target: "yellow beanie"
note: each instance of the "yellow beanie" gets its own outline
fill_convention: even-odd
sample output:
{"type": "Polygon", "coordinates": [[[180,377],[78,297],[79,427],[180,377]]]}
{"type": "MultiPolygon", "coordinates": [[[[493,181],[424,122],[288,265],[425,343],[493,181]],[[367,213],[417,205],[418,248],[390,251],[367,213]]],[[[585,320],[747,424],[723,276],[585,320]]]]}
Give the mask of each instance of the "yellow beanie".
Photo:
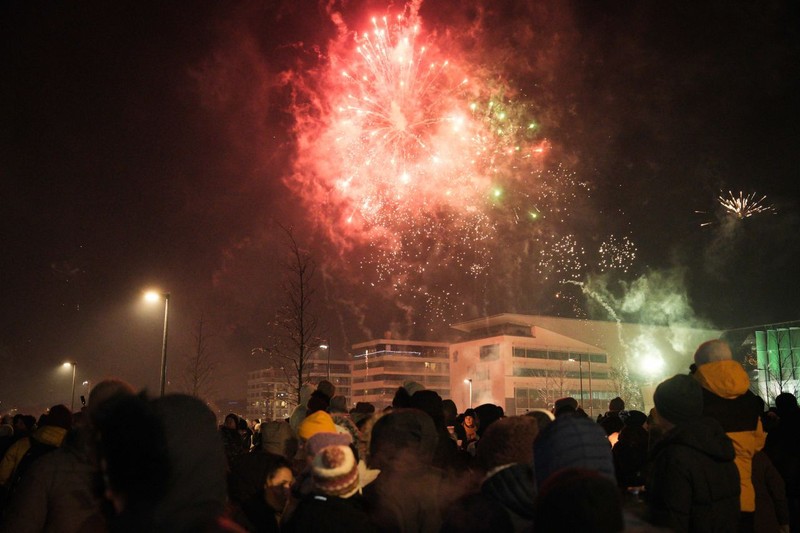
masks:
{"type": "Polygon", "coordinates": [[[303,439],[307,440],[314,435],[321,432],[334,433],[336,432],[334,421],[328,413],[324,411],[316,411],[304,419],[300,424],[298,428],[298,436],[303,439]]]}

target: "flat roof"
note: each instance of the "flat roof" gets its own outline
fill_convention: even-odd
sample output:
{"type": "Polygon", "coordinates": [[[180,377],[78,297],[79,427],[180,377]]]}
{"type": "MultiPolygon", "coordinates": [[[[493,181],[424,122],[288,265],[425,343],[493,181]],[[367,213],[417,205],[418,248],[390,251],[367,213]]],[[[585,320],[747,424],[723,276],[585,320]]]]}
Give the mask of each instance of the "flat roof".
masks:
{"type": "Polygon", "coordinates": [[[351,345],[353,349],[358,349],[374,347],[378,344],[388,344],[398,346],[410,346],[433,347],[448,348],[450,343],[446,342],[440,342],[394,339],[375,339],[351,345]]]}

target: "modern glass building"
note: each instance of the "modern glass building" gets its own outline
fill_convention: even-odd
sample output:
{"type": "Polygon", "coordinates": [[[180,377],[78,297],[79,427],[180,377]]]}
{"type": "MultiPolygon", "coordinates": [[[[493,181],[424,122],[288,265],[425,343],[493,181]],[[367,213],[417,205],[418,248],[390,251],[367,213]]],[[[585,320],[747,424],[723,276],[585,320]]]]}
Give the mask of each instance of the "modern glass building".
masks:
{"type": "Polygon", "coordinates": [[[783,392],[788,392],[797,396],[800,377],[800,321],[795,321],[747,327],[725,331],[721,337],[731,345],[735,359],[740,360],[750,372],[753,391],[763,398],[770,405],[774,405],[775,396],[783,392]]]}

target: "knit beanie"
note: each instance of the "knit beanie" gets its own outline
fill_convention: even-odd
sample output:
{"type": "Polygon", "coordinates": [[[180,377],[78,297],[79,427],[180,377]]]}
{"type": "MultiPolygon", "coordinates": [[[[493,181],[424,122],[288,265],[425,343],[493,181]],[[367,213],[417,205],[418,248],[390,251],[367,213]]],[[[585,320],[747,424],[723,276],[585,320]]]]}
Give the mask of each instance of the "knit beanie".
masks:
{"type": "Polygon", "coordinates": [[[533,443],[538,432],[538,424],[535,418],[527,416],[515,416],[501,419],[491,425],[481,439],[477,449],[477,458],[482,467],[487,471],[500,466],[513,463],[532,464],[533,460],[533,443]]]}
{"type": "Polygon", "coordinates": [[[332,445],[323,448],[315,455],[312,464],[312,478],[315,491],[323,495],[344,498],[352,496],[359,489],[359,477],[357,463],[350,447],[345,445],[332,445]]]}
{"type": "Polygon", "coordinates": [[[330,398],[323,393],[319,390],[315,390],[311,395],[306,405],[308,413],[313,413],[320,410],[327,411],[329,407],[330,403],[330,398]]]}
{"type": "Polygon", "coordinates": [[[436,392],[432,390],[419,390],[412,395],[409,407],[421,410],[429,415],[437,428],[445,428],[443,402],[441,396],[436,392]]]}
{"type": "Polygon", "coordinates": [[[580,468],[595,471],[615,481],[615,472],[610,444],[602,427],[587,418],[581,417],[568,416],[558,418],[539,433],[533,446],[534,452],[535,475],[539,487],[551,474],[566,468],[580,468]]]}
{"type": "Polygon", "coordinates": [[[732,359],[732,353],[730,347],[726,342],[719,339],[714,339],[702,343],[697,349],[694,355],[694,363],[698,366],[708,363],[713,362],[732,359]]]}
{"type": "Polygon", "coordinates": [[[326,396],[330,400],[335,394],[336,387],[330,381],[324,380],[319,382],[316,390],[320,392],[326,396]]]}
{"type": "Polygon", "coordinates": [[[609,403],[609,411],[621,411],[625,408],[625,404],[623,400],[619,397],[614,397],[609,403]]]}
{"type": "Polygon", "coordinates": [[[504,417],[504,411],[501,407],[490,403],[480,405],[474,409],[476,415],[478,419],[478,427],[476,431],[479,438],[482,438],[485,431],[496,421],[504,417]]]}
{"type": "Polygon", "coordinates": [[[330,415],[324,411],[316,411],[305,418],[300,424],[298,428],[298,436],[303,439],[307,440],[317,433],[323,432],[334,433],[336,432],[335,425],[330,415]]]}
{"type": "Polygon", "coordinates": [[[403,383],[403,388],[408,392],[409,396],[413,396],[417,391],[425,390],[425,386],[415,381],[407,381],[403,383]]]}
{"type": "Polygon", "coordinates": [[[700,417],[703,410],[703,399],[701,386],[692,376],[680,374],[672,377],[659,384],[654,393],[654,403],[659,415],[673,424],[679,424],[700,417]]]}
{"type": "Polygon", "coordinates": [[[366,402],[357,402],[357,403],[354,409],[350,411],[351,418],[354,423],[358,426],[361,422],[369,418],[374,414],[375,410],[374,405],[366,402]]]}
{"type": "Polygon", "coordinates": [[[329,413],[347,413],[347,402],[345,396],[338,395],[331,398],[331,400],[328,409],[329,413]]]}
{"type": "Polygon", "coordinates": [[[577,409],[578,403],[576,399],[572,397],[561,398],[556,400],[554,404],[554,410],[556,411],[560,408],[565,406],[569,406],[573,408],[573,409],[577,409]]]}
{"type": "Polygon", "coordinates": [[[321,432],[317,433],[307,440],[305,447],[306,451],[309,456],[315,456],[323,449],[330,446],[347,446],[353,442],[349,434],[334,431],[332,432],[321,432]]]}
{"type": "Polygon", "coordinates": [[[46,425],[55,426],[68,430],[71,428],[72,414],[68,408],[61,403],[50,408],[47,417],[46,425]]]}
{"type": "Polygon", "coordinates": [[[642,427],[647,420],[647,415],[640,411],[636,410],[631,410],[627,411],[623,410],[624,411],[620,411],[619,415],[623,422],[624,426],[635,426],[642,427]]]}
{"type": "Polygon", "coordinates": [[[370,434],[369,451],[370,468],[401,470],[405,468],[424,466],[430,465],[438,444],[438,434],[431,418],[424,412],[414,409],[396,409],[377,419],[370,434]]]}

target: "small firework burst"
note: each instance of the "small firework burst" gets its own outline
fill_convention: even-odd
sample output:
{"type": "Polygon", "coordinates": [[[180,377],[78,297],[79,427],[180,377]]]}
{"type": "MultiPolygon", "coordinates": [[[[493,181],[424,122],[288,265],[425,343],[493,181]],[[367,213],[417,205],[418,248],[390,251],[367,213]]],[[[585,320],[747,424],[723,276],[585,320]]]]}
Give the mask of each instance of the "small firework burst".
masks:
{"type": "Polygon", "coordinates": [[[740,190],[737,197],[729,190],[727,196],[720,194],[718,197],[718,202],[729,215],[732,215],[741,220],[757,214],[766,213],[777,213],[775,206],[765,203],[767,197],[764,195],[757,199],[755,192],[746,195],[740,190]]]}
{"type": "Polygon", "coordinates": [[[598,265],[600,272],[612,270],[618,270],[623,272],[627,272],[635,260],[637,250],[635,244],[626,236],[621,238],[611,235],[606,242],[603,242],[598,250],[600,259],[598,265]]]}
{"type": "MultiPolygon", "coordinates": [[[[716,199],[718,204],[722,209],[723,216],[731,217],[738,220],[743,220],[758,214],[770,213],[776,214],[777,210],[773,205],[766,203],[767,195],[762,195],[757,198],[757,193],[753,192],[746,195],[741,191],[736,196],[732,191],[728,191],[727,195],[720,193],[716,199]]],[[[714,220],[707,220],[700,223],[700,227],[712,226],[718,222],[714,220]]],[[[695,214],[708,215],[709,211],[701,211],[697,210],[695,214]]]]}

